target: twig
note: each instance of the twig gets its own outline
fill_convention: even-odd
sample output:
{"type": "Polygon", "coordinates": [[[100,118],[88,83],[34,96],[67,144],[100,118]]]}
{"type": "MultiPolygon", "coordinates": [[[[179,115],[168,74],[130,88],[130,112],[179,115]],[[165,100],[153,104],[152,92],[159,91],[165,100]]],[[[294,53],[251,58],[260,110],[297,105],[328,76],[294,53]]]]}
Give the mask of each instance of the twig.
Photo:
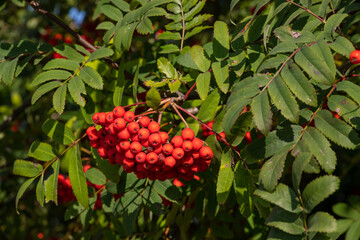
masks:
{"type": "Polygon", "coordinates": [[[325,24],[326,22],[324,19],[317,15],[313,13],[313,12],[306,8],[290,0],[285,0],[288,2],[304,10],[310,14],[315,17],[319,20],[325,24]]]}
{"type": "Polygon", "coordinates": [[[189,129],[189,127],[186,121],[178,110],[177,107],[179,107],[179,106],[172,102],[171,101],[171,105],[176,112],[177,114],[181,119],[184,123],[187,129],[188,127],[189,129]]]}
{"type": "Polygon", "coordinates": [[[185,34],[185,20],[183,8],[181,3],[181,9],[182,25],[182,32],[181,41],[180,52],[182,51],[184,42],[185,34]]]}
{"type": "Polygon", "coordinates": [[[189,95],[193,90],[196,86],[196,83],[194,83],[188,91],[183,98],[184,102],[189,96],[189,95]]]}

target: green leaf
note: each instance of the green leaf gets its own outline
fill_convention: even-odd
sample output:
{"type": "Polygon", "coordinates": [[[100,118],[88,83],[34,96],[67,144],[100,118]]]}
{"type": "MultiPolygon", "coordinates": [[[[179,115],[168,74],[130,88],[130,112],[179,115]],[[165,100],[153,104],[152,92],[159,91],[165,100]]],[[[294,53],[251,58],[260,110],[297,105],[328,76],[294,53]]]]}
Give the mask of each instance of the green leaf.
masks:
{"type": "Polygon", "coordinates": [[[197,78],[196,81],[196,88],[199,95],[201,99],[201,100],[205,100],[207,97],[209,90],[211,77],[211,73],[210,72],[206,72],[204,73],[200,73],[197,78]]]}
{"type": "Polygon", "coordinates": [[[99,23],[96,28],[96,30],[109,30],[115,26],[112,22],[106,21],[99,23]]]}
{"type": "Polygon", "coordinates": [[[229,29],[226,23],[221,21],[216,21],[214,25],[214,45],[213,43],[214,50],[214,54],[215,58],[219,61],[224,60],[228,55],[229,57],[230,44],[229,29]]]}
{"type": "Polygon", "coordinates": [[[66,210],[64,216],[64,220],[67,221],[73,219],[80,214],[85,210],[79,203],[80,202],[75,202],[69,206],[66,210]]]}
{"type": "Polygon", "coordinates": [[[78,76],[74,76],[68,83],[68,89],[72,98],[76,103],[82,107],[84,107],[86,103],[85,104],[85,100],[81,94],[82,94],[86,95],[86,91],[84,82],[78,76]]]}
{"type": "Polygon", "coordinates": [[[330,110],[335,112],[339,114],[343,119],[355,128],[355,129],[360,130],[360,111],[359,106],[350,99],[345,96],[339,95],[331,95],[329,99],[328,100],[328,105],[330,110]]]}
{"type": "Polygon", "coordinates": [[[159,40],[181,40],[181,36],[180,33],[176,32],[173,32],[165,31],[161,33],[158,37],[159,40]]]}
{"type": "Polygon", "coordinates": [[[338,177],[326,175],[315,179],[306,186],[302,194],[303,200],[305,207],[305,211],[308,213],[321,202],[336,191],[338,189],[340,181],[338,177]]]}
{"type": "Polygon", "coordinates": [[[78,63],[68,59],[59,58],[49,61],[43,68],[43,70],[59,69],[63,69],[71,71],[75,71],[80,67],[78,63]]]}
{"type": "Polygon", "coordinates": [[[83,169],[80,154],[80,149],[78,144],[76,144],[68,151],[71,151],[72,161],[70,161],[69,166],[69,176],[73,191],[74,194],[76,198],[83,207],[87,209],[89,206],[89,199],[88,192],[85,175],[83,169]]]}
{"type": "Polygon", "coordinates": [[[268,91],[275,105],[281,112],[283,116],[292,122],[297,123],[299,119],[299,114],[300,112],[299,107],[295,99],[288,88],[285,84],[281,77],[277,76],[276,76],[273,81],[269,86],[268,91]]]}
{"type": "Polygon", "coordinates": [[[199,25],[203,22],[207,20],[213,16],[214,15],[208,14],[202,14],[204,15],[199,15],[195,17],[189,22],[188,21],[185,25],[185,30],[188,30],[194,27],[199,25]]]}
{"type": "Polygon", "coordinates": [[[105,47],[100,47],[102,48],[97,49],[92,53],[91,54],[87,61],[88,62],[98,59],[99,59],[111,56],[114,54],[113,50],[105,47]]]}
{"type": "Polygon", "coordinates": [[[227,149],[227,150],[222,153],[220,168],[217,181],[217,186],[216,190],[217,200],[220,204],[224,204],[226,201],[229,195],[230,191],[234,178],[234,173],[231,166],[232,166],[232,157],[233,159],[231,147],[227,149]]]}
{"type": "Polygon", "coordinates": [[[276,228],[271,228],[271,229],[267,237],[267,240],[289,240],[287,239],[296,240],[304,240],[303,236],[301,235],[292,235],[284,232],[276,228]]]}
{"type": "Polygon", "coordinates": [[[323,109],[317,113],[314,119],[316,128],[320,130],[325,136],[340,146],[350,149],[355,149],[360,143],[360,139],[357,133],[347,124],[341,120],[336,118],[327,110],[323,109]]]}
{"type": "Polygon", "coordinates": [[[166,44],[168,45],[164,45],[160,47],[161,49],[162,50],[158,53],[165,54],[177,52],[181,51],[180,50],[178,46],[174,44],[166,44]]]}
{"type": "Polygon", "coordinates": [[[231,0],[230,7],[230,13],[232,11],[235,6],[240,0],[231,0]]]}
{"type": "Polygon", "coordinates": [[[107,180],[106,176],[98,169],[93,167],[89,169],[85,172],[85,175],[89,182],[90,182],[97,185],[102,185],[106,184],[107,180]]]}
{"type": "Polygon", "coordinates": [[[176,93],[174,92],[178,91],[181,86],[181,81],[177,79],[174,81],[169,81],[168,84],[169,88],[171,93],[176,93]]]}
{"type": "Polygon", "coordinates": [[[63,112],[65,107],[65,103],[67,90],[67,85],[68,84],[64,83],[56,90],[53,96],[53,105],[55,110],[61,115],[63,112]]]}
{"type": "MultiPolygon", "coordinates": [[[[228,121],[220,120],[224,125],[224,130],[226,134],[226,138],[228,142],[235,146],[240,144],[244,137],[246,133],[246,132],[250,131],[253,124],[252,118],[252,114],[249,112],[245,112],[240,115],[237,119],[235,123],[231,126],[231,123],[226,122],[228,121]]],[[[219,122],[216,118],[215,123],[219,122]]],[[[214,125],[216,125],[214,123],[213,128],[214,129],[215,129],[214,125]]]]}
{"type": "Polygon", "coordinates": [[[41,164],[35,163],[30,161],[22,160],[15,160],[13,168],[13,174],[28,177],[34,177],[41,173],[43,170],[43,168],[41,164]]]}
{"type": "Polygon", "coordinates": [[[201,121],[206,122],[213,120],[214,116],[215,118],[216,110],[217,109],[220,99],[220,95],[218,91],[219,90],[213,90],[215,91],[211,92],[204,102],[201,105],[199,112],[197,116],[201,121]]]}
{"type": "Polygon", "coordinates": [[[87,66],[84,66],[79,73],[79,76],[86,84],[95,89],[102,90],[103,88],[103,80],[100,74],[95,70],[91,67],[87,66]]]}
{"type": "Polygon", "coordinates": [[[330,40],[332,40],[332,37],[336,29],[341,23],[348,15],[349,14],[332,14],[327,20],[324,27],[324,35],[325,39],[330,40]]]}
{"type": "Polygon", "coordinates": [[[31,184],[35,179],[36,178],[31,178],[29,179],[22,184],[19,189],[16,196],[15,203],[16,212],[19,214],[17,207],[18,207],[18,203],[20,199],[26,190],[31,184]]]}
{"type": "Polygon", "coordinates": [[[330,48],[331,48],[338,53],[348,58],[350,56],[351,52],[355,50],[354,46],[352,45],[351,41],[350,41],[344,37],[340,36],[339,37],[338,36],[334,42],[329,44],[330,48]]]}
{"type": "Polygon", "coordinates": [[[123,0],[111,0],[111,2],[121,10],[125,12],[130,12],[130,4],[123,0]]]}
{"type": "Polygon", "coordinates": [[[292,180],[294,189],[299,192],[299,186],[301,181],[301,177],[304,170],[311,160],[312,154],[307,152],[300,152],[296,157],[293,163],[292,170],[292,180]]]}
{"type": "Polygon", "coordinates": [[[314,49],[310,47],[306,46],[301,48],[299,52],[295,55],[295,60],[297,64],[307,72],[307,74],[317,82],[326,85],[330,86],[334,84],[335,80],[335,72],[331,72],[330,68],[327,65],[322,58],[322,54],[318,51],[314,51],[314,49]]]}
{"type": "Polygon", "coordinates": [[[189,32],[186,33],[184,39],[185,40],[186,40],[191,37],[205,30],[212,28],[211,26],[199,26],[197,27],[196,27],[189,32]]]}
{"type": "Polygon", "coordinates": [[[318,161],[321,166],[327,173],[332,173],[336,166],[336,157],[335,152],[331,149],[329,141],[316,129],[312,127],[309,127],[305,132],[303,138],[304,142],[307,144],[310,149],[312,153],[318,161]]]}
{"type": "Polygon", "coordinates": [[[179,189],[175,186],[168,180],[163,181],[155,180],[153,186],[152,186],[155,191],[160,195],[168,200],[172,202],[177,202],[181,197],[181,193],[179,189]]]}
{"type": "Polygon", "coordinates": [[[44,200],[45,196],[44,185],[43,179],[44,178],[40,177],[36,187],[36,194],[37,200],[42,207],[44,206],[44,200]]]}
{"type": "Polygon", "coordinates": [[[215,62],[212,64],[212,68],[213,72],[216,82],[220,89],[223,93],[227,93],[229,89],[229,66],[226,60],[221,62],[215,62]]]}
{"type": "Polygon", "coordinates": [[[315,89],[297,65],[293,63],[294,64],[286,64],[282,71],[281,72],[281,76],[287,85],[297,98],[308,105],[316,107],[317,105],[317,101],[315,89]]]}
{"type": "Polygon", "coordinates": [[[356,208],[352,207],[347,204],[343,203],[338,203],[332,206],[332,211],[337,215],[341,217],[356,220],[360,219],[360,213],[358,208],[356,208]]]}
{"type": "Polygon", "coordinates": [[[311,47],[316,53],[319,53],[319,55],[325,62],[331,71],[334,76],[335,76],[336,71],[337,71],[335,63],[334,58],[330,49],[327,43],[324,39],[321,39],[317,41],[315,45],[314,43],[311,47]]]}
{"type": "MultiPolygon", "coordinates": [[[[72,47],[69,45],[65,44],[61,44],[54,47],[54,50],[61,55],[70,60],[72,60],[78,63],[82,62],[86,61],[85,60],[84,56],[72,47]]],[[[75,44],[74,46],[76,47],[75,44]]],[[[87,52],[86,49],[85,51],[87,52]]]]}
{"type": "Polygon", "coordinates": [[[95,105],[91,97],[92,96],[87,96],[86,105],[84,107],[80,107],[81,113],[86,123],[90,124],[90,125],[94,124],[92,117],[95,112],[95,105]]]}
{"type": "Polygon", "coordinates": [[[148,107],[155,109],[157,109],[160,104],[161,100],[161,98],[160,94],[157,90],[157,89],[153,87],[146,93],[146,103],[148,107]]]}
{"type": "Polygon", "coordinates": [[[200,70],[200,71],[205,72],[209,70],[210,64],[212,62],[205,57],[203,48],[201,46],[197,45],[196,45],[192,47],[191,46],[190,53],[192,58],[196,65],[200,70]]]}
{"type": "Polygon", "coordinates": [[[354,222],[350,227],[346,233],[345,240],[349,240],[358,239],[360,238],[360,220],[358,220],[354,222]]]}
{"type": "Polygon", "coordinates": [[[289,151],[285,151],[277,154],[265,162],[260,171],[259,179],[262,184],[266,190],[271,191],[273,191],[278,183],[278,181],[281,177],[284,169],[285,162],[288,152],[289,151]]]}
{"type": "Polygon", "coordinates": [[[118,173],[119,171],[119,166],[115,165],[113,165],[107,160],[100,157],[97,152],[94,148],[91,148],[91,152],[93,157],[95,160],[97,165],[101,171],[105,174],[106,178],[116,183],[118,182],[120,178],[118,173]]]}
{"type": "Polygon", "coordinates": [[[180,54],[177,58],[177,63],[185,67],[198,70],[200,71],[200,70],[197,66],[192,57],[191,52],[191,48],[188,46],[187,46],[183,48],[183,49],[180,53],[180,54]]]}
{"type": "Polygon", "coordinates": [[[53,160],[56,156],[56,154],[52,146],[49,144],[37,141],[34,141],[30,147],[28,154],[29,157],[32,157],[42,161],[49,161],[53,160]]]}
{"type": "Polygon", "coordinates": [[[329,233],[336,232],[337,228],[337,225],[336,220],[333,216],[326,212],[316,212],[314,215],[310,216],[309,220],[308,221],[308,231],[310,232],[314,232],[329,233]]]}
{"type": "Polygon", "coordinates": [[[237,104],[233,104],[228,110],[227,108],[224,117],[222,121],[222,125],[225,131],[225,132],[229,132],[232,128],[236,122],[239,117],[241,116],[240,114],[244,109],[245,106],[249,104],[251,100],[249,99],[243,99],[239,98],[237,104]]]}
{"type": "Polygon", "coordinates": [[[178,74],[176,70],[172,64],[171,64],[169,60],[163,57],[162,57],[158,59],[157,62],[158,69],[164,74],[165,74],[167,78],[172,79],[176,79],[178,78],[178,74]]]}
{"type": "Polygon", "coordinates": [[[150,19],[149,18],[145,18],[137,25],[136,29],[138,33],[144,35],[149,34],[154,32],[152,25],[153,27],[153,25],[150,19]]]}
{"type": "Polygon", "coordinates": [[[293,42],[282,42],[278,44],[270,51],[269,55],[275,55],[279,53],[293,52],[296,48],[297,50],[297,45],[293,42]]]}
{"type": "Polygon", "coordinates": [[[285,232],[293,235],[297,235],[301,234],[305,232],[305,229],[303,225],[303,220],[301,216],[300,215],[289,212],[286,211],[281,208],[277,207],[275,207],[268,218],[266,220],[266,225],[277,228],[285,232]]]}
{"type": "Polygon", "coordinates": [[[12,82],[15,76],[15,72],[19,57],[18,59],[18,57],[10,61],[6,61],[6,62],[1,65],[3,65],[2,70],[2,79],[5,84],[9,86],[12,82]]]}
{"type": "Polygon", "coordinates": [[[265,135],[270,131],[272,123],[272,114],[270,105],[268,97],[267,91],[266,91],[254,97],[250,105],[251,107],[251,113],[252,111],[254,121],[258,129],[265,135]]]}
{"type": "Polygon", "coordinates": [[[51,201],[53,201],[57,206],[58,202],[57,197],[58,182],[58,178],[60,166],[60,159],[57,159],[51,166],[50,171],[46,173],[49,174],[48,176],[44,177],[44,182],[45,198],[45,202],[47,203],[51,201]]]}
{"type": "Polygon", "coordinates": [[[287,61],[288,56],[281,54],[279,54],[274,57],[271,57],[267,59],[261,64],[257,70],[258,73],[261,72],[266,69],[278,68],[280,65],[286,61],[287,61]]]}
{"type": "Polygon", "coordinates": [[[56,79],[57,80],[62,80],[67,79],[72,76],[71,75],[68,71],[62,70],[51,70],[43,72],[36,76],[36,78],[32,81],[31,86],[32,87],[36,86],[47,81],[56,79]]]}
{"type": "Polygon", "coordinates": [[[298,198],[293,190],[288,186],[284,184],[280,183],[276,188],[276,190],[272,193],[262,190],[258,189],[253,193],[256,195],[269,202],[278,206],[287,211],[294,213],[300,213],[302,210],[299,199],[298,198]]]}
{"type": "MultiPolygon", "coordinates": [[[[187,12],[184,10],[186,13],[184,16],[185,20],[187,21],[193,18],[196,14],[200,12],[205,5],[206,1],[207,0],[202,0],[198,2],[191,10],[187,12]]],[[[185,9],[187,8],[185,7],[184,7],[185,9]]]]}
{"type": "Polygon", "coordinates": [[[48,92],[55,88],[60,86],[61,84],[61,82],[56,81],[53,81],[46,83],[40,86],[40,87],[36,89],[33,95],[31,100],[31,104],[35,104],[38,99],[48,92]]]}
{"type": "Polygon", "coordinates": [[[252,181],[252,177],[250,174],[241,163],[239,160],[235,168],[235,176],[234,180],[236,197],[237,198],[237,202],[239,205],[239,209],[241,214],[246,218],[247,218],[252,214],[253,210],[253,204],[252,195],[254,191],[254,189],[252,181]]]}
{"type": "Polygon", "coordinates": [[[356,85],[356,84],[349,81],[342,81],[337,84],[336,90],[339,91],[343,91],[347,93],[351,98],[359,104],[360,104],[360,86],[356,85]]]}
{"type": "Polygon", "coordinates": [[[123,14],[122,13],[119,9],[114,6],[110,4],[104,4],[99,8],[101,8],[101,12],[106,16],[111,19],[117,22],[121,20],[123,18],[123,14]]]}
{"type": "Polygon", "coordinates": [[[59,122],[52,119],[47,119],[43,124],[41,128],[44,133],[49,137],[59,143],[67,145],[70,144],[75,141],[75,137],[72,131],[62,123],[59,122]]]}
{"type": "Polygon", "coordinates": [[[123,94],[126,83],[124,69],[124,62],[123,57],[119,65],[118,76],[114,92],[113,97],[113,102],[115,106],[121,106],[123,94]]]}

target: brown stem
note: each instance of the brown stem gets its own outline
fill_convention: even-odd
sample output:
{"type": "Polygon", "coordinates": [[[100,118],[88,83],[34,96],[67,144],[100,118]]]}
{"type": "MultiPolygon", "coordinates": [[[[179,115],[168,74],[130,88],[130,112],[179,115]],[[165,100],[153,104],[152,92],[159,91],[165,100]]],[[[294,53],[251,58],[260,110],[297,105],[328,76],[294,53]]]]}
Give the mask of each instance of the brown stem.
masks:
{"type": "Polygon", "coordinates": [[[184,102],[189,96],[189,95],[193,90],[196,86],[196,83],[194,83],[188,91],[183,98],[184,102]]]}
{"type": "Polygon", "coordinates": [[[306,8],[290,0],[285,0],[288,2],[304,10],[310,14],[315,17],[319,20],[325,24],[326,22],[324,19],[317,15],[313,13],[313,12],[306,8]]]}
{"type": "Polygon", "coordinates": [[[178,110],[177,107],[179,107],[179,106],[172,102],[171,105],[176,112],[177,114],[184,123],[187,129],[188,127],[189,129],[189,127],[186,121],[178,110]]]}

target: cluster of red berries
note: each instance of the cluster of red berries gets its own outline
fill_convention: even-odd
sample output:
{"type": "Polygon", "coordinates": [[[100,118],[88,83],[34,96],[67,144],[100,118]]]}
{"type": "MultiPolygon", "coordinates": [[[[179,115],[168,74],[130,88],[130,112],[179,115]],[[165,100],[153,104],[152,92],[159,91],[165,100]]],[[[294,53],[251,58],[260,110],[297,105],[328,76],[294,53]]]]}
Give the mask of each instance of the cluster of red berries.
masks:
{"type": "Polygon", "coordinates": [[[168,133],[160,131],[160,126],[156,121],[152,121],[149,117],[143,116],[136,121],[136,115],[131,111],[126,111],[123,107],[119,106],[114,108],[112,112],[105,113],[103,112],[93,114],[93,122],[103,127],[98,130],[93,125],[87,129],[87,134],[90,140],[90,144],[93,148],[97,148],[98,155],[104,159],[108,159],[111,164],[120,164],[127,173],[133,172],[141,179],[148,178],[152,180],[158,179],[162,181],[174,178],[183,178],[187,180],[193,179],[195,173],[205,171],[209,166],[213,156],[213,152],[210,147],[203,146],[203,141],[195,137],[193,130],[187,128],[182,131],[181,136],[176,136],[169,140],[168,133]]]}
{"type": "Polygon", "coordinates": [[[355,64],[360,64],[360,50],[355,50],[353,51],[352,51],[349,58],[352,63],[355,64]]]}

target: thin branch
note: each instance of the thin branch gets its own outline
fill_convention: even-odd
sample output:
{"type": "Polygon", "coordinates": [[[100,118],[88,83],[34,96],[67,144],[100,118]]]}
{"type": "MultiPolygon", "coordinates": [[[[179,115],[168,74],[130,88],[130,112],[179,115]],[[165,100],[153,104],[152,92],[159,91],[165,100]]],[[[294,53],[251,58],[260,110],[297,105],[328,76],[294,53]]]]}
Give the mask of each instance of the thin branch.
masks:
{"type": "Polygon", "coordinates": [[[178,105],[172,102],[171,101],[171,105],[176,112],[177,114],[181,119],[184,123],[187,129],[188,128],[189,128],[188,124],[181,114],[178,110],[177,107],[179,107],[178,105]]]}
{"type": "Polygon", "coordinates": [[[196,86],[196,83],[194,83],[188,91],[183,98],[183,102],[184,101],[189,97],[189,95],[193,90],[196,86]]]}
{"type": "Polygon", "coordinates": [[[182,51],[184,43],[185,33],[185,20],[184,13],[182,5],[181,4],[181,9],[182,25],[182,32],[181,41],[180,52],[182,51]]]}
{"type": "Polygon", "coordinates": [[[326,22],[324,19],[317,15],[313,13],[313,12],[306,8],[290,0],[285,0],[288,2],[304,10],[310,14],[315,17],[319,20],[325,24],[326,22]]]}

